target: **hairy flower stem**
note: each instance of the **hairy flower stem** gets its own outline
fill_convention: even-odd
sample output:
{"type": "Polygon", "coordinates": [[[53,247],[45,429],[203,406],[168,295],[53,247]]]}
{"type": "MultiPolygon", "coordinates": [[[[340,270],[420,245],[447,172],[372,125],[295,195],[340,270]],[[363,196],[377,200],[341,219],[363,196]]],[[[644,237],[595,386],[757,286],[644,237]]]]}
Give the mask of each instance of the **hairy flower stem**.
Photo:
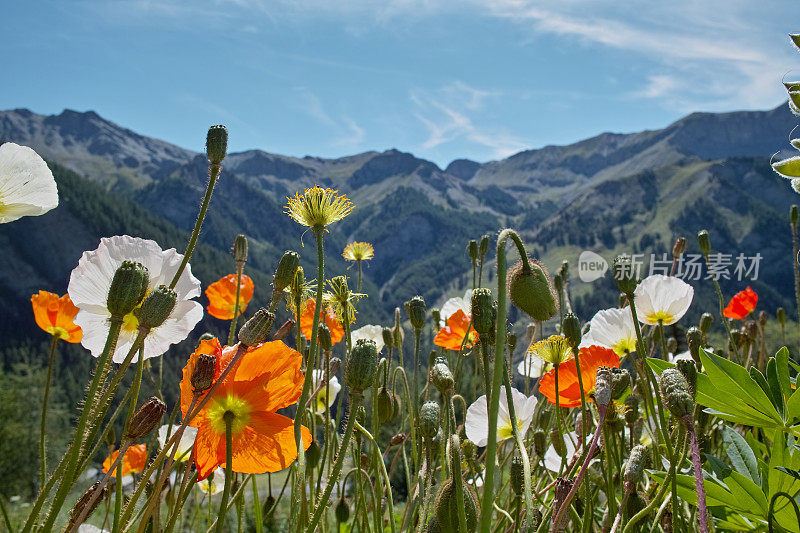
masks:
{"type": "MultiPolygon", "coordinates": [[[[392,533],[395,532],[393,500],[390,479],[383,460],[380,448],[371,433],[364,428],[356,421],[355,426],[371,443],[373,446],[377,469],[380,472],[382,481],[386,484],[387,499],[389,518],[389,522],[392,533]]],[[[382,492],[379,488],[378,493],[382,492]]],[[[378,504],[378,508],[380,509],[380,505],[378,504]]]]}
{"type": "Polygon", "coordinates": [[[204,197],[189,241],[183,258],[179,267],[170,283],[169,288],[174,289],[178,281],[190,259],[196,245],[200,232],[211,198],[215,184],[220,174],[221,169],[221,165],[213,163],[209,165],[209,177],[204,197]]]}
{"type": "Polygon", "coordinates": [[[554,533],[559,530],[560,524],[564,514],[570,507],[571,502],[577,492],[583,478],[596,448],[599,437],[603,427],[608,406],[606,405],[598,405],[597,407],[599,416],[598,423],[587,454],[583,464],[567,496],[555,515],[552,523],[551,532],[554,533]]]}
{"type": "Polygon", "coordinates": [[[341,473],[343,463],[346,452],[352,438],[356,420],[356,414],[363,398],[363,393],[351,390],[350,394],[351,402],[350,410],[346,427],[331,473],[327,480],[325,489],[323,495],[319,500],[313,515],[306,529],[306,533],[313,533],[323,514],[328,507],[328,502],[330,498],[333,488],[341,473]]]}
{"type": "Polygon", "coordinates": [[[362,263],[361,259],[356,261],[357,267],[357,287],[356,292],[361,294],[362,290],[362,263]]]}
{"type": "MultiPolygon", "coordinates": [[[[727,334],[729,341],[737,360],[740,361],[738,347],[732,335],[731,329],[727,319],[724,314],[725,304],[721,289],[716,276],[710,276],[713,283],[717,297],[720,317],[727,334]]],[[[708,255],[704,254],[704,258],[706,263],[707,269],[711,272],[709,257],[708,255]]]]}
{"type": "MultiPolygon", "coordinates": [[[[66,468],[42,529],[44,531],[51,531],[76,476],[76,470],[83,442],[83,438],[92,405],[85,403],[77,424],[73,441],[68,452],[68,459],[66,468]]],[[[124,318],[120,316],[111,316],[110,321],[110,327],[104,348],[98,360],[95,371],[87,392],[87,402],[94,400],[101,382],[105,380],[106,370],[114,353],[124,318]]],[[[23,528],[23,533],[29,532],[33,525],[30,518],[23,528]]],[[[41,494],[40,497],[44,500],[48,494],[41,494]]],[[[34,507],[31,517],[38,512],[34,507]]]]}
{"type": "Polygon", "coordinates": [[[242,273],[243,273],[244,261],[237,261],[237,268],[236,287],[234,311],[234,315],[231,321],[229,331],[227,345],[231,347],[234,343],[239,314],[240,316],[240,289],[242,273]]]}
{"type": "Polygon", "coordinates": [[[526,513],[524,531],[530,531],[534,529],[533,517],[533,495],[531,481],[531,475],[530,462],[525,445],[523,436],[520,432],[511,391],[511,386],[508,362],[504,356],[504,383],[509,414],[509,418],[511,422],[512,432],[523,463],[523,469],[524,493],[526,513]]]}
{"type": "Polygon", "coordinates": [[[46,483],[46,474],[47,470],[46,463],[46,447],[45,443],[46,435],[46,424],[47,408],[51,382],[57,345],[59,339],[59,335],[52,335],[51,343],[49,351],[48,364],[48,368],[45,383],[43,398],[40,428],[39,443],[40,465],[41,472],[40,475],[40,487],[44,487],[46,483]]]}
{"type": "Polygon", "coordinates": [[[223,416],[225,424],[225,429],[226,447],[225,482],[218,515],[216,533],[222,533],[225,529],[225,520],[228,507],[228,502],[230,495],[233,471],[232,470],[232,424],[235,417],[234,413],[230,411],[226,411],[223,416]]]}
{"type": "MultiPolygon", "coordinates": [[[[124,433],[127,433],[132,416],[135,411],[141,384],[144,360],[144,349],[140,348],[134,381],[132,385],[133,393],[130,398],[130,402],[124,425],[124,433]]],[[[113,519],[113,531],[118,531],[122,509],[123,492],[122,489],[122,462],[120,461],[117,467],[117,471],[116,478],[118,482],[115,487],[115,505],[113,519]]],[[[119,457],[125,453],[120,449],[119,457]]],[[[142,479],[141,483],[147,483],[147,479],[142,479]]]]}
{"type": "MultiPolygon", "coordinates": [[[[503,358],[496,358],[493,367],[491,393],[487,398],[489,418],[488,423],[489,434],[485,458],[486,464],[486,474],[481,504],[480,520],[479,529],[480,533],[490,533],[492,524],[495,473],[496,467],[495,463],[497,455],[497,424],[499,405],[499,397],[503,374],[503,358]]],[[[530,269],[528,258],[523,244],[517,233],[510,229],[504,229],[498,237],[497,248],[497,330],[495,337],[495,354],[503,354],[507,340],[506,319],[507,315],[506,302],[506,288],[507,266],[505,252],[506,242],[510,237],[517,247],[524,268],[530,269]]]]}
{"type": "MultiPolygon", "coordinates": [[[[93,494],[84,506],[82,511],[77,518],[72,524],[68,533],[73,533],[78,530],[79,526],[88,518],[88,514],[94,503],[102,493],[111,476],[115,474],[116,480],[115,490],[121,488],[122,484],[119,475],[119,471],[113,474],[122,464],[124,455],[132,444],[132,440],[125,440],[121,445],[117,456],[106,472],[100,483],[94,490],[93,494]]],[[[116,491],[121,493],[121,490],[116,491]]]]}
{"type": "Polygon", "coordinates": [[[694,422],[691,415],[686,415],[681,419],[691,440],[692,454],[692,460],[696,489],[698,500],[698,519],[701,533],[708,533],[708,519],[701,460],[699,447],[697,437],[694,428],[694,422]]]}

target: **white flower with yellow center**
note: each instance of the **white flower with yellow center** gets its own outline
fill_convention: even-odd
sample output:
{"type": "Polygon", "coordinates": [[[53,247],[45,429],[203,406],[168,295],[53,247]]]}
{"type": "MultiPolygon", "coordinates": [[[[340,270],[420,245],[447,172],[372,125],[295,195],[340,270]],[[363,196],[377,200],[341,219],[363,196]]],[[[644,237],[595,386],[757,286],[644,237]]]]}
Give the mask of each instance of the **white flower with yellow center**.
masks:
{"type": "Polygon", "coordinates": [[[596,345],[612,349],[620,358],[636,350],[636,343],[637,337],[630,308],[614,308],[598,311],[591,320],[589,331],[582,337],[579,348],[596,345]]]}
{"type": "Polygon", "coordinates": [[[216,495],[223,490],[225,482],[225,470],[218,466],[209,476],[209,477],[198,482],[197,485],[200,490],[210,496],[216,495]]]}
{"type": "MultiPolygon", "coordinates": [[[[187,426],[184,431],[179,441],[178,446],[175,452],[174,459],[182,462],[188,460],[198,432],[197,427],[187,426]]],[[[157,439],[162,450],[169,439],[177,430],[177,426],[173,425],[170,432],[170,425],[166,424],[159,427],[157,439]]],[[[174,447],[174,444],[169,447],[174,447]]]]}
{"type": "Polygon", "coordinates": [[[319,414],[323,414],[335,403],[337,395],[341,391],[342,387],[336,376],[331,376],[327,388],[323,382],[324,376],[324,371],[319,369],[312,370],[312,377],[315,388],[320,387],[316,397],[315,412],[319,414]]]}
{"type": "MultiPolygon", "coordinates": [[[[477,446],[482,447],[488,445],[489,428],[488,424],[489,418],[486,395],[483,395],[470,405],[467,411],[465,423],[465,431],[467,438],[477,446]]],[[[511,392],[519,432],[524,437],[532,421],[537,401],[535,396],[527,397],[521,392],[512,387],[511,392]]],[[[501,385],[500,392],[500,398],[497,422],[497,441],[500,442],[509,438],[513,437],[513,430],[508,409],[507,397],[505,387],[501,385]]]]}
{"type": "MultiPolygon", "coordinates": [[[[68,288],[68,294],[73,302],[80,310],[73,321],[82,328],[84,333],[81,344],[97,358],[101,355],[110,327],[107,300],[109,289],[116,270],[126,260],[140,263],[147,268],[149,275],[148,293],[161,285],[169,285],[183,258],[174,248],[163,251],[155,241],[132,237],[125,235],[102,239],[96,250],[84,252],[77,266],[71,273],[68,288]]],[[[191,266],[187,264],[174,289],[177,295],[177,301],[174,308],[164,323],[150,331],[144,342],[144,359],[160,356],[173,344],[183,341],[194,328],[204,314],[202,305],[190,299],[200,295],[200,281],[191,274],[191,266]]],[[[123,322],[113,359],[114,363],[121,363],[132,346],[138,331],[138,321],[135,310],[123,318],[123,322]]]]}
{"type": "Polygon", "coordinates": [[[651,325],[656,325],[660,323],[664,325],[670,325],[681,319],[690,307],[694,292],[691,286],[679,278],[660,274],[655,274],[644,279],[635,289],[634,298],[638,320],[643,323],[651,325]]]}
{"type": "Polygon", "coordinates": [[[8,142],[0,145],[0,223],[5,223],[13,221],[25,216],[35,216],[43,214],[58,206],[58,195],[56,183],[50,170],[42,158],[31,148],[8,142]]]}
{"type": "Polygon", "coordinates": [[[358,340],[365,339],[374,341],[378,352],[380,352],[384,346],[383,329],[380,325],[366,325],[351,332],[351,336],[352,344],[355,345],[358,340]]]}

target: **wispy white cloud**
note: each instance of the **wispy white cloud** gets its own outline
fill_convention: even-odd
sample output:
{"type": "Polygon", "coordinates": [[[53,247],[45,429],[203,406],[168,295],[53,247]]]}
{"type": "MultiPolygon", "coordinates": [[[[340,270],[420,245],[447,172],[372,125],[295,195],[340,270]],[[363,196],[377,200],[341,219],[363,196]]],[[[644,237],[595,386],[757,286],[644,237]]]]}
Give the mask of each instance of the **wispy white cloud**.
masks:
{"type": "Polygon", "coordinates": [[[330,143],[334,146],[348,148],[354,148],[361,144],[364,140],[366,135],[365,131],[353,118],[346,114],[337,114],[334,118],[325,108],[319,97],[306,87],[300,87],[295,90],[299,98],[300,105],[304,112],[329,129],[335,137],[330,143]]]}

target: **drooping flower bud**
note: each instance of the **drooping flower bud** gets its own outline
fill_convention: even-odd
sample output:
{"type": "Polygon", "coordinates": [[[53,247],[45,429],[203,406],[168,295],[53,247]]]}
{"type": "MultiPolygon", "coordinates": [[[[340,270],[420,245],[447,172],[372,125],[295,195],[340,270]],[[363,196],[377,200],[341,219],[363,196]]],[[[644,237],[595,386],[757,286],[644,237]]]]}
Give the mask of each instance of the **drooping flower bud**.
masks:
{"type": "Polygon", "coordinates": [[[384,344],[390,347],[393,346],[393,338],[392,329],[388,327],[383,327],[382,330],[382,335],[384,342],[384,344]]]}
{"type": "Polygon", "coordinates": [[[434,437],[440,429],[440,422],[441,410],[439,404],[434,401],[427,401],[419,408],[419,426],[422,436],[429,439],[434,437]]]}
{"type": "Polygon", "coordinates": [[[321,349],[326,352],[330,351],[332,347],[332,340],[330,330],[327,325],[321,320],[318,326],[318,332],[317,341],[321,349]]]}
{"type": "Polygon", "coordinates": [[[534,319],[543,322],[550,319],[558,313],[558,299],[551,285],[550,280],[544,267],[538,263],[529,260],[525,262],[521,261],[509,269],[508,274],[507,288],[509,297],[514,305],[534,319]]]}
{"type": "Polygon", "coordinates": [[[681,257],[685,253],[687,246],[687,240],[683,237],[679,237],[675,242],[672,253],[674,258],[677,259],[681,257]]]}
{"type": "Polygon", "coordinates": [[[708,231],[704,229],[698,232],[697,238],[700,249],[704,256],[708,258],[711,250],[710,239],[708,231]]]}
{"type": "Polygon", "coordinates": [[[650,458],[647,446],[637,445],[632,448],[628,460],[625,465],[624,474],[624,481],[630,483],[637,484],[643,481],[644,469],[648,467],[650,458]]]}
{"type": "Polygon", "coordinates": [[[381,424],[384,424],[393,418],[394,410],[394,401],[392,393],[385,387],[381,387],[378,392],[376,400],[377,406],[377,416],[381,424]]]}
{"type": "Polygon", "coordinates": [[[472,292],[471,303],[471,311],[472,325],[478,334],[480,338],[487,336],[494,328],[495,317],[494,316],[494,303],[491,290],[486,288],[477,288],[472,292]]]}
{"type": "Polygon", "coordinates": [[[546,433],[541,429],[535,429],[533,436],[533,450],[537,457],[543,457],[546,451],[546,433]]]}
{"type": "Polygon", "coordinates": [[[137,440],[149,434],[152,430],[160,421],[166,410],[166,405],[158,398],[154,396],[138,407],[131,418],[124,439],[137,440]]]}
{"type": "Polygon", "coordinates": [[[298,253],[293,251],[286,251],[281,258],[276,269],[273,279],[273,289],[276,291],[281,291],[293,283],[298,283],[301,288],[304,284],[305,280],[302,270],[299,265],[300,261],[300,257],[298,253]],[[301,277],[298,281],[296,278],[298,269],[301,277]]]}
{"type": "Polygon", "coordinates": [[[234,258],[237,263],[246,261],[248,256],[248,241],[245,235],[239,233],[234,240],[233,249],[233,254],[234,258]]]}
{"type": "Polygon", "coordinates": [[[696,394],[697,374],[697,368],[694,362],[683,359],[676,362],[676,367],[684,377],[689,387],[689,393],[694,400],[696,394]]]}
{"type": "Polygon", "coordinates": [[[479,249],[477,241],[473,239],[469,241],[467,248],[470,259],[473,264],[476,264],[479,254],[479,249]]]}
{"type": "Polygon", "coordinates": [[[107,301],[107,307],[110,314],[117,317],[123,317],[132,311],[141,303],[147,292],[149,281],[149,273],[146,267],[139,263],[130,261],[123,261],[114,274],[109,290],[107,301]]]}
{"type": "Polygon", "coordinates": [[[460,442],[458,435],[451,435],[450,440],[450,459],[452,476],[443,482],[436,496],[434,507],[435,521],[439,523],[437,531],[441,533],[457,533],[459,529],[459,514],[463,513],[466,519],[467,531],[475,531],[478,520],[478,503],[477,496],[472,487],[464,483],[461,474],[461,465],[460,442]],[[460,485],[464,507],[459,506],[457,494],[458,487],[456,483],[460,485]]]}
{"type": "Polygon", "coordinates": [[[567,454],[567,450],[563,435],[560,429],[555,425],[550,432],[550,440],[553,447],[556,453],[562,458],[566,458],[567,454]]]}
{"type": "Polygon", "coordinates": [[[212,164],[220,164],[226,156],[227,149],[228,135],[227,128],[223,125],[215,125],[210,127],[207,134],[206,149],[207,157],[212,164]]]}
{"type": "Polygon", "coordinates": [[[109,487],[106,485],[100,489],[101,481],[97,481],[83,493],[69,513],[70,519],[66,530],[69,531],[76,526],[82,525],[76,521],[82,516],[89,517],[99,505],[109,494],[109,487]],[[99,491],[100,495],[94,495],[99,491]],[[91,505],[88,504],[92,501],[91,505]]]}
{"type": "Polygon", "coordinates": [[[614,279],[619,291],[629,297],[633,294],[638,283],[635,269],[630,256],[625,254],[617,256],[613,261],[611,269],[614,279]]]}
{"type": "Polygon", "coordinates": [[[582,335],[580,321],[574,313],[568,313],[564,315],[562,322],[562,334],[567,340],[573,349],[577,349],[580,343],[582,335]]]}
{"type": "Polygon", "coordinates": [[[209,389],[213,384],[216,362],[216,357],[212,354],[200,354],[190,379],[191,384],[195,393],[202,392],[209,389]]]}
{"type": "Polygon", "coordinates": [[[488,235],[483,235],[479,243],[479,256],[481,260],[485,257],[489,250],[490,243],[490,239],[488,235]]]}
{"type": "Polygon", "coordinates": [[[377,350],[375,342],[369,339],[359,339],[353,347],[346,360],[345,377],[345,382],[354,392],[361,393],[372,385],[377,374],[378,356],[377,350]]]}
{"type": "Polygon", "coordinates": [[[690,393],[688,384],[682,373],[674,368],[668,368],[662,372],[659,383],[664,404],[674,416],[679,419],[692,414],[694,406],[694,402],[690,393]]]}
{"type": "Polygon", "coordinates": [[[444,362],[438,362],[431,368],[431,381],[440,393],[446,396],[453,394],[454,390],[454,377],[448,365],[444,362]]]}
{"type": "Polygon", "coordinates": [[[523,458],[517,452],[512,459],[510,467],[510,484],[512,489],[517,496],[520,496],[524,490],[524,469],[523,458]]]}
{"type": "MultiPolygon", "coordinates": [[[[633,491],[628,497],[625,504],[624,515],[628,517],[633,517],[645,508],[647,507],[647,500],[637,491],[633,491]]],[[[663,531],[673,531],[671,527],[668,529],[663,529],[663,531]]],[[[664,515],[662,515],[662,526],[664,523],[664,515]]]]}
{"type": "Polygon", "coordinates": [[[160,285],[145,298],[138,312],[138,318],[140,327],[147,329],[152,329],[157,327],[164,323],[174,308],[177,300],[177,293],[164,285],[160,285]]]}
{"type": "Polygon", "coordinates": [[[639,416],[639,409],[640,399],[638,395],[634,394],[629,394],[631,395],[627,396],[624,402],[625,408],[625,419],[628,426],[632,427],[635,423],[639,416]]]}
{"type": "Polygon", "coordinates": [[[601,367],[597,369],[594,395],[595,403],[599,406],[606,406],[610,403],[612,396],[612,379],[611,370],[607,367],[601,367]]]}
{"type": "Polygon", "coordinates": [[[306,464],[308,468],[316,468],[319,463],[322,453],[321,449],[319,445],[316,440],[312,440],[311,445],[306,449],[305,454],[306,464]]]}
{"type": "Polygon", "coordinates": [[[410,320],[412,326],[415,330],[419,330],[423,327],[426,317],[426,310],[427,308],[424,299],[420,296],[416,296],[405,303],[405,308],[410,320]]]}
{"type": "Polygon", "coordinates": [[[708,333],[714,321],[713,315],[705,311],[701,316],[699,324],[699,330],[704,334],[708,333]]]}
{"type": "Polygon", "coordinates": [[[346,523],[349,519],[350,513],[350,508],[348,503],[345,499],[343,493],[335,508],[335,516],[338,524],[346,523]]]}
{"type": "Polygon", "coordinates": [[[273,341],[278,341],[282,340],[287,337],[296,324],[293,318],[289,318],[280,327],[273,336],[273,341]]]}
{"type": "Polygon", "coordinates": [[[274,313],[260,307],[250,319],[241,326],[238,333],[238,340],[245,346],[254,346],[263,342],[266,338],[272,326],[275,317],[274,313]]]}

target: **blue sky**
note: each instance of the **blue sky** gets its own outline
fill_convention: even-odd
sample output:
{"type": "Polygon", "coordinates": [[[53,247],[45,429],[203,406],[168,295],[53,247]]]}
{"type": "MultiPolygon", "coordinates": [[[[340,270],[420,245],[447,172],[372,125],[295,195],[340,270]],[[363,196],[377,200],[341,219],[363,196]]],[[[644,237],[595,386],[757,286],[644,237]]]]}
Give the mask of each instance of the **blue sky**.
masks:
{"type": "Polygon", "coordinates": [[[569,143],[606,131],[625,132],[662,127],[690,112],[773,108],[785,99],[780,80],[800,67],[800,56],[791,48],[786,33],[800,31],[795,0],[675,0],[671,2],[575,0],[546,1],[524,0],[168,0],[158,1],[64,0],[7,3],[0,25],[3,72],[0,95],[1,109],[24,107],[48,115],[65,109],[92,110],[130,129],[200,151],[208,124],[223,123],[229,127],[231,151],[257,148],[280,154],[332,157],[394,147],[444,165],[461,156],[480,161],[502,158],[527,148],[569,143]]]}

